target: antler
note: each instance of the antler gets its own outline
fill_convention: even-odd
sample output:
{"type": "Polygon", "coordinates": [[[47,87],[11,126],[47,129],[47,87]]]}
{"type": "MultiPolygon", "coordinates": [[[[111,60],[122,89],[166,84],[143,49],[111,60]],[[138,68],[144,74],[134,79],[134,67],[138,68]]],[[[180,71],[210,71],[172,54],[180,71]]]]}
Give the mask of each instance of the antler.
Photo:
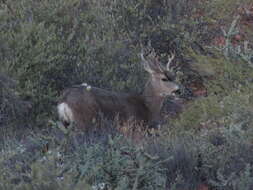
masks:
{"type": "Polygon", "coordinates": [[[168,56],[168,61],[166,67],[166,68],[169,72],[171,68],[170,67],[171,62],[172,62],[175,57],[175,51],[173,54],[172,52],[170,56],[168,56]]]}
{"type": "Polygon", "coordinates": [[[148,59],[145,59],[144,53],[144,49],[142,47],[141,50],[140,56],[142,61],[143,61],[144,69],[150,73],[154,73],[160,71],[158,72],[163,72],[164,70],[163,66],[160,63],[154,49],[152,48],[149,53],[146,57],[148,57],[148,59]]]}
{"type": "MultiPolygon", "coordinates": [[[[140,55],[141,59],[144,63],[144,69],[151,73],[155,71],[156,72],[163,72],[167,70],[168,71],[172,71],[172,69],[170,67],[171,63],[175,57],[175,52],[171,53],[168,57],[168,61],[166,65],[167,66],[163,66],[159,60],[157,55],[154,49],[154,48],[151,47],[151,49],[146,57],[148,57],[148,61],[147,59],[145,59],[144,53],[144,49],[142,45],[141,47],[141,51],[140,55]]],[[[149,47],[150,49],[150,46],[149,47]]]]}

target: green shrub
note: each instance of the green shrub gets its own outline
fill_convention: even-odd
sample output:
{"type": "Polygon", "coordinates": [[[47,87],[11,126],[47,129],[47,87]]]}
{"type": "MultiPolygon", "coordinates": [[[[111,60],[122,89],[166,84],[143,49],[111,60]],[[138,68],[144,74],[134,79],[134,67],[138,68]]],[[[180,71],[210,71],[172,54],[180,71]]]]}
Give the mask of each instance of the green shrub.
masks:
{"type": "MultiPolygon", "coordinates": [[[[1,21],[0,41],[3,42],[0,47],[1,51],[0,55],[1,69],[18,81],[18,89],[22,97],[29,97],[33,103],[33,117],[38,123],[44,123],[47,117],[51,115],[54,110],[53,107],[57,101],[57,97],[62,89],[78,83],[87,82],[100,87],[132,91],[140,91],[140,86],[143,86],[143,73],[139,64],[139,60],[138,55],[140,51],[140,43],[147,44],[148,40],[152,40],[152,45],[156,48],[157,52],[166,53],[176,48],[179,55],[181,46],[180,40],[177,36],[178,31],[176,29],[166,32],[170,27],[169,20],[172,16],[170,12],[165,10],[171,9],[176,2],[167,4],[162,1],[106,1],[102,2],[98,1],[82,1],[78,0],[71,2],[62,0],[37,2],[29,0],[23,0],[19,1],[6,2],[2,4],[0,8],[2,16],[1,21]],[[162,43],[164,41],[162,49],[158,42],[162,43]],[[169,46],[168,43],[175,44],[169,46]]],[[[184,1],[180,1],[180,5],[184,5],[184,1]]]]}
{"type": "MultiPolygon", "coordinates": [[[[21,127],[22,135],[16,137],[16,130],[0,137],[0,189],[94,189],[101,185],[111,189],[195,189],[203,183],[211,188],[220,190],[233,189],[252,189],[252,131],[253,106],[252,81],[253,71],[248,59],[245,62],[245,51],[234,53],[230,42],[226,44],[231,50],[230,54],[204,47],[211,44],[214,37],[221,34],[218,22],[225,21],[232,22],[232,17],[228,10],[235,10],[239,1],[196,1],[182,0],[178,1],[132,0],[101,1],[61,0],[50,1],[14,0],[0,3],[0,72],[5,74],[0,74],[0,118],[1,132],[8,129],[11,124],[16,123],[20,128],[20,121],[26,120],[29,125],[35,128],[28,133],[21,127]],[[175,51],[177,60],[173,63],[179,74],[178,80],[187,85],[196,80],[202,83],[208,92],[206,97],[193,98],[179,116],[164,125],[159,137],[145,137],[141,134],[137,144],[135,140],[121,135],[115,123],[101,122],[98,128],[88,133],[72,130],[67,134],[50,127],[57,126],[54,121],[55,106],[60,93],[64,88],[84,82],[104,88],[119,91],[141,91],[145,81],[145,73],[139,63],[139,56],[141,45],[146,45],[150,43],[160,57],[162,62],[166,62],[168,52],[175,51]],[[39,126],[44,128],[35,129],[39,126]]],[[[246,0],[242,3],[250,2],[246,0]]]]}
{"type": "Polygon", "coordinates": [[[0,167],[1,172],[0,179],[0,187],[23,188],[30,188],[67,189],[71,188],[80,189],[84,187],[88,189],[103,185],[113,189],[178,189],[183,188],[192,189],[196,189],[199,185],[204,183],[211,187],[218,189],[239,189],[244,187],[250,190],[252,183],[252,161],[253,155],[251,150],[252,130],[243,126],[236,125],[232,125],[215,129],[210,129],[208,133],[202,133],[198,135],[183,130],[173,133],[175,129],[168,135],[164,135],[160,137],[147,137],[143,139],[142,144],[137,144],[133,141],[118,134],[110,135],[106,132],[89,136],[78,131],[62,136],[58,132],[54,134],[53,131],[46,135],[41,133],[33,134],[27,136],[26,143],[21,146],[18,141],[12,141],[6,137],[4,149],[1,154],[0,167]]]}

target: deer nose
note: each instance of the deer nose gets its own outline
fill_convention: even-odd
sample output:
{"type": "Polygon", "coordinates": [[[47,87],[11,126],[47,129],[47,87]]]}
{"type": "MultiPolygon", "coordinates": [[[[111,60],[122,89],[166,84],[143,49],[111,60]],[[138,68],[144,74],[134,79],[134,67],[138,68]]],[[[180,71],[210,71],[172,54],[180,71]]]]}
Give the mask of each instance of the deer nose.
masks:
{"type": "Polygon", "coordinates": [[[178,95],[180,95],[182,90],[180,85],[176,85],[175,90],[174,88],[173,94],[178,95]]]}
{"type": "Polygon", "coordinates": [[[178,89],[174,91],[174,94],[179,95],[181,94],[181,91],[179,87],[178,89]]]}

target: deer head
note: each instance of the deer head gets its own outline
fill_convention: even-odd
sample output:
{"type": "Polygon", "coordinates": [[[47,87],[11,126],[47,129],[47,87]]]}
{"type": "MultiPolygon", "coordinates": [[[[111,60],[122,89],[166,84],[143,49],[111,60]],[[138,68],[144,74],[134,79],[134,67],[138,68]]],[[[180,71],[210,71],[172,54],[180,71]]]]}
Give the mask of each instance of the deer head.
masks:
{"type": "Polygon", "coordinates": [[[179,85],[174,82],[175,78],[175,73],[174,73],[172,68],[171,67],[171,63],[175,57],[175,53],[173,53],[169,56],[168,57],[168,61],[165,67],[159,62],[158,58],[154,52],[153,50],[150,55],[149,53],[147,60],[144,56],[143,51],[141,54],[141,58],[144,69],[150,74],[149,87],[149,88],[153,88],[154,92],[157,96],[165,97],[170,95],[174,95],[174,93],[179,91],[179,85]]]}

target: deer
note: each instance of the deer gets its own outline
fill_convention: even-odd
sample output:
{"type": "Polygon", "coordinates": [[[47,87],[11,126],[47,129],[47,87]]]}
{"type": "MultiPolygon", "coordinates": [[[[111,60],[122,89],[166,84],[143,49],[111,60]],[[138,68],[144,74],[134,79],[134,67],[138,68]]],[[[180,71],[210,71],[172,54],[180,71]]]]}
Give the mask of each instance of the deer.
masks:
{"type": "Polygon", "coordinates": [[[75,123],[78,128],[87,129],[93,125],[97,117],[102,113],[104,117],[112,119],[116,117],[122,122],[127,121],[130,119],[134,119],[135,121],[144,123],[147,126],[155,126],[159,124],[162,118],[160,113],[165,99],[169,96],[176,96],[180,91],[180,85],[175,82],[175,74],[171,68],[171,63],[175,56],[175,53],[170,53],[166,66],[161,64],[156,53],[152,52],[144,56],[143,50],[140,54],[141,63],[145,71],[149,74],[149,78],[146,83],[143,92],[139,94],[109,91],[101,88],[93,87],[85,83],[65,89],[62,94],[61,98],[58,103],[57,107],[59,118],[62,124],[67,128],[70,124],[75,123]]]}

